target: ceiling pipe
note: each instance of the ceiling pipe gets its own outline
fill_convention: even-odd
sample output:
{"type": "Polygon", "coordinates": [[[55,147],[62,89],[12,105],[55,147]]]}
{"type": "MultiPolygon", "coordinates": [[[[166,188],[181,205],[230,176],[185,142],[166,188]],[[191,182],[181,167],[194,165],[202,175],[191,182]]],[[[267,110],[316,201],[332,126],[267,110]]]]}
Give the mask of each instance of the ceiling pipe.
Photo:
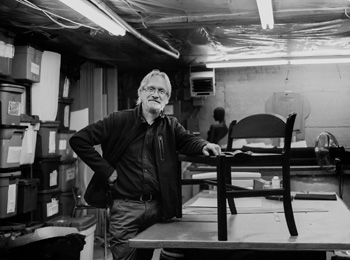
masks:
{"type": "Polygon", "coordinates": [[[120,24],[124,29],[133,35],[137,38],[156,49],[168,55],[177,59],[178,59],[180,55],[179,51],[176,50],[170,46],[168,47],[172,49],[172,52],[168,50],[167,50],[153,42],[148,39],[142,35],[136,30],[127,23],[113,11],[100,0],[89,0],[93,3],[101,10],[105,13],[116,22],[120,24]]]}

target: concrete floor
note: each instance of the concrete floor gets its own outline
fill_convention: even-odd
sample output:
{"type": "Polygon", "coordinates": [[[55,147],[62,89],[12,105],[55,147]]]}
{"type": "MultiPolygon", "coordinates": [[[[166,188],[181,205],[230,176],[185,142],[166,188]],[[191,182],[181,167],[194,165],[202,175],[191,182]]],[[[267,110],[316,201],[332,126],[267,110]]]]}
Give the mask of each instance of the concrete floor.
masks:
{"type": "MultiPolygon", "coordinates": [[[[99,238],[95,238],[94,247],[94,253],[93,260],[113,260],[113,257],[108,247],[107,249],[107,256],[105,259],[104,253],[103,240],[102,240],[99,238]]],[[[154,252],[154,254],[152,260],[158,260],[159,258],[160,253],[160,249],[156,249],[154,252]]],[[[81,260],[83,260],[82,258],[81,260]]]]}

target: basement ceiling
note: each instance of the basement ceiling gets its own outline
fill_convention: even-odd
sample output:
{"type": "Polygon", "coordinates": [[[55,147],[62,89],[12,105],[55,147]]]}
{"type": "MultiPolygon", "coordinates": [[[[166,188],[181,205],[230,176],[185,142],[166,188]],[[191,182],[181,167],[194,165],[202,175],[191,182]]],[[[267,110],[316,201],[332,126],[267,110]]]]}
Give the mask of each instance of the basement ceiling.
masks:
{"type": "Polygon", "coordinates": [[[264,58],[314,56],[350,55],[350,1],[343,0],[272,0],[275,24],[273,29],[262,30],[256,0],[100,0],[140,35],[136,36],[128,31],[125,36],[113,36],[92,22],[57,0],[2,0],[0,6],[0,26],[15,33],[15,43],[26,42],[46,50],[54,51],[69,55],[78,55],[111,66],[116,66],[121,69],[138,69],[159,68],[163,70],[177,69],[184,66],[204,64],[209,62],[264,58]]]}

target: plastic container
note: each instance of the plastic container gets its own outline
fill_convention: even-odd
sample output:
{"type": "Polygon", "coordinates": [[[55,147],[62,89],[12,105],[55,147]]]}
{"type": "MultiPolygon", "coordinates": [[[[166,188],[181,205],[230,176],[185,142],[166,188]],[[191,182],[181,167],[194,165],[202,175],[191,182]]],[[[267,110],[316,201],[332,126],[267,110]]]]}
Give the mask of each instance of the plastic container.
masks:
{"type": "Polygon", "coordinates": [[[12,72],[12,67],[13,59],[15,51],[15,48],[13,44],[14,39],[15,35],[14,33],[4,30],[5,29],[0,28],[0,74],[3,75],[7,76],[11,76],[12,72]]]}
{"type": "Polygon", "coordinates": [[[74,195],[73,197],[73,192],[72,190],[70,191],[62,192],[60,193],[59,204],[59,214],[62,215],[71,215],[75,206],[74,195]]]}
{"type": "Polygon", "coordinates": [[[37,138],[35,156],[37,158],[54,157],[58,155],[58,128],[60,123],[56,121],[40,121],[40,126],[39,130],[37,134],[37,138]]]}
{"type": "Polygon", "coordinates": [[[47,221],[59,215],[59,201],[60,191],[57,187],[57,189],[49,190],[38,191],[37,206],[36,210],[33,211],[33,216],[34,220],[41,221],[47,221]]]}
{"type": "Polygon", "coordinates": [[[74,130],[58,130],[58,154],[61,155],[61,159],[62,161],[68,159],[73,159],[73,155],[74,153],[69,143],[69,139],[77,132],[74,130]]]}
{"type": "Polygon", "coordinates": [[[34,178],[38,178],[40,181],[38,189],[41,190],[47,190],[59,188],[59,166],[60,158],[61,157],[57,156],[56,157],[46,158],[38,160],[35,160],[34,164],[33,165],[33,176],[34,178]]]}
{"type": "Polygon", "coordinates": [[[5,173],[1,173],[0,178],[0,219],[11,217],[17,215],[17,206],[18,184],[18,178],[21,174],[20,170],[15,172],[5,173]]]}
{"type": "Polygon", "coordinates": [[[85,244],[83,249],[80,253],[80,260],[93,260],[94,246],[94,235],[96,228],[96,224],[97,220],[94,215],[87,215],[82,217],[74,218],[66,216],[59,216],[45,223],[48,227],[52,226],[53,227],[65,227],[70,228],[85,236],[85,240],[86,244],[85,244]]]}
{"type": "Polygon", "coordinates": [[[58,108],[56,120],[60,122],[59,129],[64,130],[68,130],[70,125],[70,110],[71,104],[72,104],[74,99],[72,98],[67,98],[59,97],[58,102],[58,108]]]}
{"type": "Polygon", "coordinates": [[[38,184],[40,180],[35,178],[32,178],[28,179],[19,179],[18,192],[17,205],[18,203],[17,212],[20,214],[26,213],[35,210],[37,206],[37,200],[38,184]]]}
{"type": "Polygon", "coordinates": [[[72,191],[72,190],[76,185],[77,166],[76,161],[77,163],[77,159],[72,159],[68,160],[62,161],[59,164],[59,188],[63,191],[72,191]]]}
{"type": "Polygon", "coordinates": [[[27,80],[31,82],[40,82],[41,63],[42,57],[42,51],[39,50],[31,46],[15,46],[15,54],[13,59],[12,70],[12,78],[17,79],[23,80],[27,80]]]}
{"type": "Polygon", "coordinates": [[[1,125],[0,128],[0,168],[4,168],[19,167],[20,163],[21,154],[22,146],[22,141],[26,127],[26,126],[5,125],[1,125]]]}
{"type": "Polygon", "coordinates": [[[5,125],[20,125],[20,116],[24,108],[22,106],[22,95],[25,91],[25,87],[23,86],[12,84],[4,83],[0,83],[0,104],[1,102],[0,111],[0,124],[5,125]]]}
{"type": "Polygon", "coordinates": [[[271,187],[274,189],[282,187],[279,185],[281,185],[279,176],[274,176],[272,179],[271,183],[271,187]]]}
{"type": "Polygon", "coordinates": [[[39,130],[40,126],[39,116],[33,116],[22,114],[21,116],[21,120],[20,125],[28,127],[25,129],[24,136],[22,142],[22,147],[20,161],[20,165],[31,164],[33,164],[35,157],[35,150],[36,148],[37,134],[39,130]]]}

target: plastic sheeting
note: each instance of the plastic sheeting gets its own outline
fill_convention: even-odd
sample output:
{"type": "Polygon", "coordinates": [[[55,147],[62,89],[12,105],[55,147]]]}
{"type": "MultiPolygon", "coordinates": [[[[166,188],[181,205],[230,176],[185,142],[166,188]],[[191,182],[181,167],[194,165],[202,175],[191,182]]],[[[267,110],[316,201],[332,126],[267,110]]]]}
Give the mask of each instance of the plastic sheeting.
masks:
{"type": "Polygon", "coordinates": [[[350,19],[350,2],[346,0],[325,1],[321,0],[272,0],[273,4],[275,25],[273,30],[265,30],[261,28],[257,7],[256,0],[137,0],[107,0],[103,2],[130,25],[155,43],[168,49],[172,48],[180,51],[180,60],[175,59],[151,48],[129,33],[122,37],[111,36],[88,20],[67,7],[59,1],[53,0],[31,0],[31,2],[48,11],[82,24],[73,28],[71,22],[60,20],[61,24],[55,23],[41,12],[23,5],[16,1],[4,0],[0,8],[0,26],[6,23],[21,29],[25,36],[34,35],[40,35],[42,37],[31,37],[31,41],[44,48],[54,45],[73,52],[84,57],[122,68],[136,67],[141,68],[153,67],[187,65],[225,60],[306,56],[349,55],[350,29],[349,23],[350,19]],[[97,27],[95,30],[83,26],[97,27]]]}

